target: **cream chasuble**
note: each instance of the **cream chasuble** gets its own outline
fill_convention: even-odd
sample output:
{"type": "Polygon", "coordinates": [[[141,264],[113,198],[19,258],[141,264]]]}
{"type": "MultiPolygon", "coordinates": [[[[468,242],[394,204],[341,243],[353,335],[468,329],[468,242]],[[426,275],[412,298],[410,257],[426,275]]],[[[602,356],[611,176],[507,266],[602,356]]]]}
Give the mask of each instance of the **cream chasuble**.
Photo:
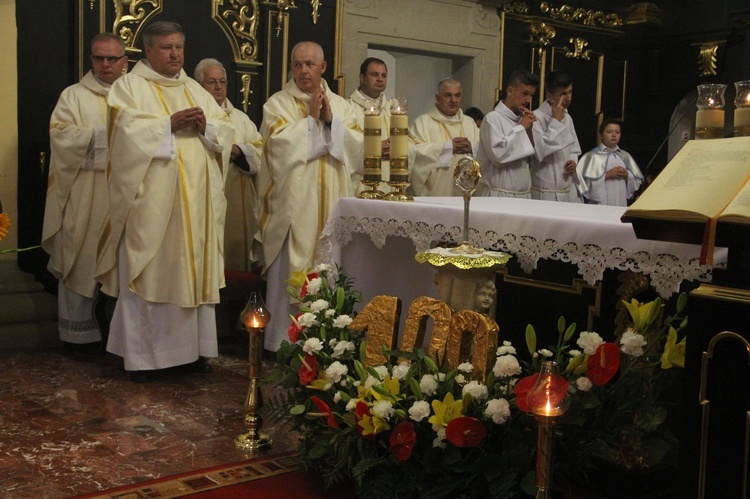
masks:
{"type": "Polygon", "coordinates": [[[106,133],[107,106],[106,101],[109,85],[104,85],[89,71],[80,82],[65,89],[61,94],[50,120],[50,145],[51,149],[50,168],[41,247],[51,256],[47,267],[67,287],[84,297],[93,298],[96,293],[95,267],[99,237],[104,226],[108,208],[106,171],[106,133]]]}
{"type": "Polygon", "coordinates": [[[473,119],[467,116],[459,109],[454,120],[441,114],[436,106],[429,111],[415,119],[409,129],[410,138],[414,141],[415,159],[410,163],[411,181],[411,189],[416,196],[461,196],[462,192],[454,185],[453,172],[455,157],[452,152],[452,143],[449,150],[445,150],[446,142],[458,137],[467,137],[471,143],[473,151],[477,152],[480,140],[479,131],[473,119]]]}
{"type": "Polygon", "coordinates": [[[117,257],[120,240],[124,238],[128,288],[146,301],[192,307],[219,301],[219,288],[224,285],[222,243],[226,202],[223,190],[233,131],[230,120],[211,95],[182,71],[177,78],[167,78],[156,73],[143,61],[139,61],[131,72],[116,81],[109,94],[110,118],[110,162],[108,168],[110,204],[110,225],[103,237],[97,270],[105,292],[113,297],[118,295],[117,257]],[[173,113],[192,107],[202,107],[207,120],[206,137],[202,140],[194,126],[172,133],[172,159],[159,159],[156,155],[173,113]]]}
{"type": "MultiPolygon", "coordinates": [[[[331,211],[339,198],[353,195],[352,174],[362,161],[363,149],[363,134],[357,123],[356,115],[351,104],[331,91],[326,82],[322,80],[335,118],[330,128],[331,141],[325,154],[314,159],[309,158],[311,135],[309,131],[308,104],[311,96],[299,90],[291,79],[282,90],[274,94],[264,105],[261,132],[264,142],[261,170],[258,175],[259,191],[262,197],[260,225],[260,235],[263,246],[266,268],[275,261],[288,235],[289,265],[291,271],[301,271],[313,266],[316,243],[331,211]]],[[[326,126],[319,121],[314,125],[321,129],[326,126]]]]}
{"type": "Polygon", "coordinates": [[[257,175],[262,147],[262,138],[255,125],[245,113],[236,109],[227,98],[224,102],[224,108],[234,127],[234,143],[242,150],[249,167],[247,172],[230,162],[226,175],[225,192],[227,203],[224,244],[224,254],[225,268],[249,271],[254,264],[262,260],[262,248],[254,248],[254,237],[258,229],[258,210],[257,175]]]}

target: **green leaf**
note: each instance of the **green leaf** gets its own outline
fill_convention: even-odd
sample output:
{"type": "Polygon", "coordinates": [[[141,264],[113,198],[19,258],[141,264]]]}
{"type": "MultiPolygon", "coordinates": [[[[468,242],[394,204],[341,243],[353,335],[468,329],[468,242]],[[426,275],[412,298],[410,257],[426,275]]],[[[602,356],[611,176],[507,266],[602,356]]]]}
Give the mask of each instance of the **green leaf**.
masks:
{"type": "Polygon", "coordinates": [[[414,394],[416,398],[421,400],[423,397],[419,383],[416,379],[412,378],[409,379],[409,383],[412,393],[414,394]]]}
{"type": "Polygon", "coordinates": [[[434,360],[430,357],[429,356],[425,356],[422,360],[429,369],[434,373],[438,373],[439,371],[438,367],[434,360]]]}
{"type": "Polygon", "coordinates": [[[529,352],[532,356],[536,352],[537,344],[537,339],[534,327],[530,323],[526,329],[526,335],[525,333],[527,347],[529,352]]]}
{"type": "Polygon", "coordinates": [[[301,404],[299,404],[294,406],[289,410],[290,414],[297,416],[297,415],[301,415],[305,413],[305,405],[301,404]]]}
{"type": "Polygon", "coordinates": [[[571,340],[571,339],[575,333],[577,327],[576,323],[572,323],[567,329],[564,336],[564,340],[566,343],[571,340]]]}

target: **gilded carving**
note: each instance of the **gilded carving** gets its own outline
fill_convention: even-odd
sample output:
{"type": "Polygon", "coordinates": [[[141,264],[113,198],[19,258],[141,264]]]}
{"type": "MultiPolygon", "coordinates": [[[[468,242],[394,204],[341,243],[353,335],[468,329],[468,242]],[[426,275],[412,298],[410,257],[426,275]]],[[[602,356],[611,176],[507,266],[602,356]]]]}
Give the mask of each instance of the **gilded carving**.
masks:
{"type": "Polygon", "coordinates": [[[567,47],[564,48],[564,56],[567,58],[579,59],[586,60],[590,60],[591,50],[585,48],[589,43],[585,40],[579,37],[569,38],[569,42],[572,44],[573,48],[571,49],[567,47]]]}
{"type": "Polygon", "coordinates": [[[699,48],[699,60],[698,58],[700,76],[710,76],[717,75],[716,66],[717,61],[718,43],[714,42],[710,42],[705,44],[701,44],[699,48]]]}
{"type": "Polygon", "coordinates": [[[445,360],[449,370],[456,369],[460,363],[465,362],[470,359],[473,367],[474,377],[478,380],[484,382],[488,371],[492,369],[495,359],[495,351],[497,350],[499,326],[490,316],[468,310],[462,310],[455,313],[450,322],[450,330],[447,344],[445,350],[445,360]]]}
{"type": "Polygon", "coordinates": [[[543,23],[533,23],[528,26],[528,42],[535,46],[544,47],[548,46],[550,44],[550,40],[556,36],[556,31],[554,27],[548,24],[541,22],[543,23]]]}
{"type": "Polygon", "coordinates": [[[145,23],[148,19],[162,10],[162,4],[161,0],[114,0],[115,18],[112,32],[119,35],[125,43],[126,47],[129,51],[140,51],[134,46],[138,31],[145,25],[145,23]]]}
{"type": "Polygon", "coordinates": [[[249,97],[253,92],[250,88],[251,78],[251,74],[242,74],[241,79],[242,88],[241,89],[243,110],[244,110],[246,114],[250,105],[250,101],[249,97]]]}
{"type": "Polygon", "coordinates": [[[540,5],[540,10],[545,13],[548,13],[553,19],[568,22],[579,22],[587,26],[599,26],[607,28],[615,28],[622,27],[623,22],[619,15],[613,13],[607,14],[601,11],[596,11],[592,9],[576,8],[565,4],[556,8],[551,6],[549,2],[543,1],[540,5]]]}
{"type": "Polygon", "coordinates": [[[229,5],[224,6],[226,0],[214,0],[212,17],[222,29],[228,38],[234,54],[235,62],[248,62],[257,60],[258,50],[257,30],[258,20],[258,0],[228,0],[229,5]],[[227,24],[230,19],[232,24],[227,24]]]}
{"type": "Polygon", "coordinates": [[[268,0],[263,2],[263,5],[278,8],[277,19],[276,36],[279,37],[283,27],[284,19],[285,14],[291,9],[296,9],[297,7],[295,1],[297,0],[284,0],[268,1],[268,0]]]}
{"type": "Polygon", "coordinates": [[[319,16],[318,10],[320,6],[320,0],[311,0],[312,14],[313,24],[317,24],[317,23],[319,16]]]}
{"type": "Polygon", "coordinates": [[[521,1],[515,1],[513,2],[509,2],[503,5],[503,12],[511,14],[527,14],[529,10],[529,6],[525,2],[521,1]]]}

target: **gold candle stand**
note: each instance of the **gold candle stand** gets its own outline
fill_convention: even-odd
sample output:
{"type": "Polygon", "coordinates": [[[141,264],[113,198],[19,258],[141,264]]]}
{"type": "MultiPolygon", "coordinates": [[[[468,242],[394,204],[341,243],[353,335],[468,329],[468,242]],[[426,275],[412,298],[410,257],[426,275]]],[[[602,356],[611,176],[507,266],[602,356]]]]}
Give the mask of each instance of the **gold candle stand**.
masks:
{"type": "Polygon", "coordinates": [[[261,432],[262,418],[260,413],[262,406],[262,392],[260,386],[265,327],[270,320],[271,316],[267,309],[259,292],[252,292],[247,305],[241,314],[241,319],[249,334],[249,378],[250,382],[244,405],[244,422],[248,431],[236,437],[234,442],[236,447],[244,452],[255,453],[271,445],[272,441],[267,435],[261,432]]]}

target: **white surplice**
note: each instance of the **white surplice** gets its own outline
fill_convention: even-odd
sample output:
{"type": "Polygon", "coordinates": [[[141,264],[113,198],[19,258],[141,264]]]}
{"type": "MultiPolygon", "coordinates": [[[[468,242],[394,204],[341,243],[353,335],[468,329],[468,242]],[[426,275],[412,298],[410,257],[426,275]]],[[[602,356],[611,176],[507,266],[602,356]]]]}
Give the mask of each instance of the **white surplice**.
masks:
{"type": "Polygon", "coordinates": [[[586,182],[587,190],[585,196],[590,204],[599,204],[615,206],[626,206],[629,199],[633,196],[640,186],[644,177],[639,167],[631,155],[617,147],[613,149],[609,149],[600,144],[600,145],[583,155],[577,167],[586,182]],[[626,180],[621,179],[605,180],[605,173],[618,166],[624,166],[629,172],[626,180]]]}

